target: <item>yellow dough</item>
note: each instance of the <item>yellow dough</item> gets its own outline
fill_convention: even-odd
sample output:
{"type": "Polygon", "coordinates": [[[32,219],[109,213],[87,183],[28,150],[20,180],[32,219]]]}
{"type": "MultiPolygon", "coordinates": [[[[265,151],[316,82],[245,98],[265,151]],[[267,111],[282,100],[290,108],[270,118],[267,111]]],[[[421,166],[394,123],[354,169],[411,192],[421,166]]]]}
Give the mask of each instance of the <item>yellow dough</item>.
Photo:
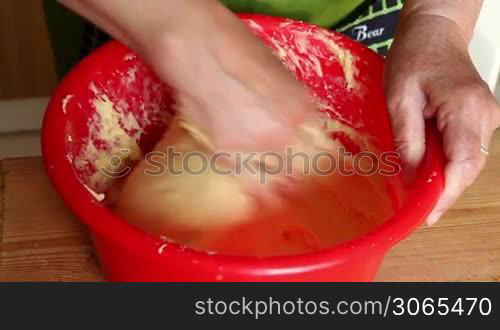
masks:
{"type": "MultiPolygon", "coordinates": [[[[115,210],[131,223],[149,232],[169,236],[180,236],[179,231],[191,235],[195,232],[199,233],[206,230],[216,230],[223,229],[252,220],[261,208],[256,194],[251,193],[252,187],[257,188],[266,194],[266,199],[273,195],[273,190],[278,183],[284,181],[281,175],[269,176],[267,184],[258,183],[258,175],[251,178],[245,175],[219,175],[209,165],[203,173],[194,175],[183,170],[183,157],[192,152],[209,157],[214,154],[210,141],[202,132],[180,118],[176,118],[166,133],[153,150],[159,155],[142,160],[126,179],[117,199],[115,210]],[[170,160],[165,156],[168,146],[180,154],[170,160]],[[169,166],[177,171],[176,175],[168,170],[169,166]]],[[[331,148],[332,142],[323,131],[305,128],[299,132],[301,143],[296,144],[296,150],[306,150],[306,143],[320,149],[331,148]]],[[[205,164],[199,156],[189,158],[189,169],[197,171],[205,164]]],[[[302,166],[294,163],[294,169],[302,166]]],[[[276,201],[266,203],[273,205],[276,201]]],[[[218,162],[217,169],[221,169],[218,162]]]]}
{"type": "MultiPolygon", "coordinates": [[[[199,137],[181,125],[182,121],[176,120],[153,150],[166,156],[152,157],[153,161],[163,164],[160,175],[146,174],[152,172],[159,172],[160,166],[144,160],[139,163],[127,179],[120,193],[115,210],[129,221],[150,232],[162,234],[178,226],[182,226],[187,230],[208,227],[227,226],[241,221],[250,214],[254,207],[254,201],[244,190],[240,182],[235,176],[219,175],[208,168],[203,174],[191,175],[182,169],[183,156],[194,151],[209,155],[209,151],[199,137]],[[181,153],[180,157],[174,157],[170,163],[165,154],[169,146],[175,147],[175,152],[181,153]],[[175,176],[168,169],[168,164],[181,174],[175,176]]],[[[201,157],[190,157],[188,166],[197,172],[202,166],[201,157]]]]}
{"type": "MultiPolygon", "coordinates": [[[[257,171],[256,175],[245,172],[240,175],[229,174],[221,175],[213,172],[213,164],[200,173],[187,173],[183,167],[187,165],[193,171],[199,170],[205,164],[199,156],[204,154],[208,160],[216,153],[208,135],[181,118],[174,118],[169,128],[150,154],[138,164],[121,185],[113,185],[114,190],[106,198],[115,211],[130,223],[152,234],[161,235],[179,243],[200,250],[214,251],[226,254],[264,257],[282,255],[292,255],[314,251],[343,242],[363,234],[390,217],[393,211],[392,202],[386,194],[385,178],[379,175],[365,177],[360,175],[344,176],[336,172],[326,176],[304,173],[302,158],[285,159],[294,171],[290,178],[288,174],[267,175],[265,185],[260,180],[263,165],[273,167],[275,159],[270,158],[263,161],[258,157],[249,165],[257,171]],[[175,157],[167,158],[169,148],[178,153],[175,157]],[[194,153],[198,156],[189,157],[189,162],[184,164],[186,155],[194,153]]],[[[291,143],[294,152],[300,152],[312,157],[326,151],[337,157],[336,148],[343,145],[327,137],[329,131],[305,125],[298,130],[296,141],[291,143]]],[[[218,170],[234,169],[234,164],[229,161],[215,164],[218,170]]],[[[327,162],[317,164],[322,171],[331,165],[327,162]]],[[[352,167],[351,158],[343,159],[347,167],[352,167]]]]}

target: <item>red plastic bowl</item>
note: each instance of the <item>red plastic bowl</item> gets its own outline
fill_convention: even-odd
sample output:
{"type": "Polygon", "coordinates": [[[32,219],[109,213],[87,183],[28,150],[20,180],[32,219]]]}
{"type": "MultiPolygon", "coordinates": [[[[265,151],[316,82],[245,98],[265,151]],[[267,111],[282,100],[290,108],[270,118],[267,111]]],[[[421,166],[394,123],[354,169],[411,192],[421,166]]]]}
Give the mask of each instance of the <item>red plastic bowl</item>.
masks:
{"type": "MultiPolygon", "coordinates": [[[[319,252],[306,255],[267,258],[235,257],[198,252],[151,236],[128,224],[95,199],[83,185],[93,170],[77,168],[74,159],[89,138],[88,126],[95,111],[90,100],[95,97],[92,85],[106,92],[111,100],[118,104],[122,99],[127,103],[120,111],[132,112],[145,132],[139,141],[144,148],[151,147],[165,126],[158,119],[158,114],[168,111],[171,101],[167,90],[147,67],[127,48],[116,42],[111,42],[81,62],[64,80],[57,89],[48,107],[44,121],[42,142],[45,162],[49,177],[66,203],[91,230],[97,252],[107,278],[112,281],[372,281],[384,256],[391,247],[411,233],[426,218],[443,189],[443,160],[439,136],[431,122],[427,126],[427,152],[414,184],[407,190],[407,197],[392,218],[365,236],[319,252]]],[[[382,74],[384,61],[381,57],[365,47],[339,34],[326,31],[314,26],[279,18],[254,15],[242,15],[242,19],[271,47],[277,46],[270,41],[271,36],[287,47],[299,48],[296,32],[317,31],[352,53],[356,58],[358,86],[356,94],[346,89],[343,70],[334,56],[321,56],[322,73],[295,71],[297,78],[303,80],[329,110],[327,112],[374,136],[378,147],[384,150],[393,150],[392,135],[383,92],[382,74]]],[[[306,53],[325,52],[325,44],[311,39],[306,53]]]]}

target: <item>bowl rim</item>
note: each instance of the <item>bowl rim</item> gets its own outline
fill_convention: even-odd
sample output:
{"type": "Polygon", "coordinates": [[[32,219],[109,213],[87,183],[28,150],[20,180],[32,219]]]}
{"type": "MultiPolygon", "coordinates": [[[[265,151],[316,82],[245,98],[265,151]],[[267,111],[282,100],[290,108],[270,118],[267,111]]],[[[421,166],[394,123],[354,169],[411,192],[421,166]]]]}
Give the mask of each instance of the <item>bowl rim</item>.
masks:
{"type": "MultiPolygon", "coordinates": [[[[65,96],[71,93],[69,87],[79,80],[81,72],[93,66],[102,59],[123,51],[126,47],[116,41],[111,41],[94,52],[77,65],[63,80],[56,89],[47,107],[42,126],[42,151],[45,167],[51,182],[66,204],[84,224],[88,225],[93,233],[133,255],[152,258],[165,258],[180,257],[197,259],[199,268],[214,268],[214,260],[217,265],[223,264],[238,271],[251,270],[255,275],[262,271],[268,274],[293,273],[330,267],[335,264],[347,262],[355,258],[364,258],[374,255],[380,256],[398,242],[405,238],[422,223],[424,218],[430,213],[444,187],[444,159],[441,142],[441,138],[433,121],[426,121],[426,154],[417,172],[415,180],[410,188],[406,200],[390,219],[365,235],[335,246],[312,253],[297,255],[260,258],[243,256],[234,256],[198,251],[173,243],[168,243],[162,254],[158,252],[159,247],[166,243],[159,238],[150,235],[131,225],[96,200],[84,187],[75,174],[74,170],[66,158],[65,144],[59,141],[64,141],[66,121],[66,116],[62,115],[61,103],[65,96]]],[[[243,14],[239,17],[246,19],[265,19],[279,22],[287,19],[261,15],[243,14]]],[[[353,41],[346,36],[336,33],[341,38],[353,41]]],[[[385,59],[377,55],[382,66],[385,59]]]]}

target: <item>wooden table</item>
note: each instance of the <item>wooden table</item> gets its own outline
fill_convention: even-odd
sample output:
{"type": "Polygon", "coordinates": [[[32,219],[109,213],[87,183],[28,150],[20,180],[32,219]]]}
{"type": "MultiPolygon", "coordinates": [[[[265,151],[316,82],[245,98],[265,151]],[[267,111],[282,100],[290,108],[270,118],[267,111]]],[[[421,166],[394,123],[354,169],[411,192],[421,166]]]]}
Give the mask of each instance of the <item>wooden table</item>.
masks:
{"type": "MultiPolygon", "coordinates": [[[[54,191],[47,178],[40,158],[1,160],[0,249],[0,281],[102,281],[102,277],[86,230],[67,209],[54,191]]],[[[378,281],[500,281],[500,132],[496,133],[490,152],[490,159],[482,175],[438,225],[431,228],[424,227],[416,231],[410,238],[399,244],[389,253],[377,278],[378,281]]]]}

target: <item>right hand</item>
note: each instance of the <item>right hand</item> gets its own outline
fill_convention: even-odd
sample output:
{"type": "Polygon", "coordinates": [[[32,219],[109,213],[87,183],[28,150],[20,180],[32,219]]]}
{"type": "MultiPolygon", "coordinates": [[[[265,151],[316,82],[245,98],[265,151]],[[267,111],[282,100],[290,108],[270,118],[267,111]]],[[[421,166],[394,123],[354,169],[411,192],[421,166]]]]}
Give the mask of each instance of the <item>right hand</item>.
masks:
{"type": "Polygon", "coordinates": [[[207,133],[217,150],[230,151],[270,151],[282,150],[293,140],[297,127],[306,122],[314,122],[313,105],[305,89],[283,66],[279,61],[238,18],[216,0],[154,0],[134,1],[112,0],[58,0],[85,17],[141,55],[153,68],[162,79],[175,89],[180,111],[189,120],[207,133]]]}
{"type": "MultiPolygon", "coordinates": [[[[272,52],[231,12],[215,0],[151,0],[135,1],[113,0],[59,0],[90,20],[138,53],[154,70],[160,78],[174,89],[178,109],[183,117],[210,139],[214,151],[237,153],[277,151],[283,155],[287,147],[303,142],[299,136],[301,126],[320,127],[319,119],[313,110],[315,106],[305,87],[293,77],[272,52]]],[[[260,195],[263,185],[256,184],[255,175],[248,175],[248,185],[260,195]]],[[[278,181],[288,188],[290,178],[278,175],[278,181]]]]}
{"type": "Polygon", "coordinates": [[[160,33],[143,40],[145,46],[141,47],[142,53],[163,80],[175,87],[179,110],[183,116],[206,132],[214,144],[215,149],[226,151],[270,151],[283,150],[293,139],[298,127],[306,122],[314,122],[314,105],[304,86],[292,76],[272,53],[239,19],[217,2],[209,1],[194,1],[186,0],[185,4],[193,3],[191,15],[186,17],[187,21],[167,33],[160,33]]]}

